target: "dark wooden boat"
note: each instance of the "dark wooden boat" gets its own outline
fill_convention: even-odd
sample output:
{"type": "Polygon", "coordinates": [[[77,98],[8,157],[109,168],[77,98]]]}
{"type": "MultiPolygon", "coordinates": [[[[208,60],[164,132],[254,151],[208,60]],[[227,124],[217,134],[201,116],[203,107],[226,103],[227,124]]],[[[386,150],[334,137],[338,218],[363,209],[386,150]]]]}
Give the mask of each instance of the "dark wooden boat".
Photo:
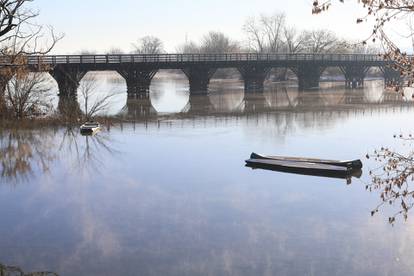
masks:
{"type": "Polygon", "coordinates": [[[332,177],[343,178],[350,178],[353,176],[358,176],[358,171],[361,176],[361,170],[357,171],[352,169],[348,167],[314,163],[277,160],[265,159],[250,159],[246,160],[247,166],[256,169],[263,169],[275,171],[292,173],[305,175],[320,176],[332,177]]]}
{"type": "Polygon", "coordinates": [[[363,165],[361,161],[362,160],[351,160],[343,161],[333,160],[329,160],[310,158],[287,157],[277,156],[269,156],[261,155],[256,153],[252,153],[250,158],[253,159],[269,160],[273,160],[291,162],[316,163],[315,164],[331,165],[334,166],[349,168],[356,170],[362,169],[363,165]]]}

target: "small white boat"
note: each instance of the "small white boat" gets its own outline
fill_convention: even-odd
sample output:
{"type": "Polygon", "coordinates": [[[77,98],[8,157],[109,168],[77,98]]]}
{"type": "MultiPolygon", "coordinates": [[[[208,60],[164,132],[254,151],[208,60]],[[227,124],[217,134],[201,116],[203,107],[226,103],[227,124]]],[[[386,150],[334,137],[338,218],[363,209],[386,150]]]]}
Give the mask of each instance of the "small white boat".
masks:
{"type": "Polygon", "coordinates": [[[80,130],[81,134],[88,135],[92,135],[96,133],[101,130],[101,127],[99,123],[95,122],[87,122],[82,125],[81,124],[80,130]]]}

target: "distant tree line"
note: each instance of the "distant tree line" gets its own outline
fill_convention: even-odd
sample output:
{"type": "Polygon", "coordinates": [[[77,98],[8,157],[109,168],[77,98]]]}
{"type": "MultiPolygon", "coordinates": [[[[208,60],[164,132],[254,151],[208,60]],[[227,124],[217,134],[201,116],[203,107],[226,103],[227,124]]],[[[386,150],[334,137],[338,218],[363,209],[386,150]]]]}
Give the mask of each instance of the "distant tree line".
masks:
{"type": "Polygon", "coordinates": [[[199,43],[188,41],[179,46],[176,51],[182,53],[227,53],[238,52],[261,53],[362,53],[379,53],[377,48],[356,42],[343,39],[335,35],[332,31],[324,29],[312,30],[300,30],[295,27],[288,24],[284,13],[276,13],[271,15],[261,15],[257,17],[251,17],[247,19],[242,27],[245,37],[244,41],[237,41],[220,32],[210,32],[204,36],[199,43]]]}
{"type": "MultiPolygon", "coordinates": [[[[313,53],[322,54],[326,53],[359,54],[369,54],[379,53],[379,49],[368,45],[340,38],[331,31],[326,29],[308,30],[301,30],[287,23],[287,19],[285,13],[275,13],[271,15],[263,15],[247,18],[242,27],[244,38],[242,41],[234,40],[224,33],[216,31],[211,31],[206,34],[197,42],[190,40],[183,43],[177,47],[175,52],[179,53],[194,54],[233,53],[238,52],[268,54],[283,53],[293,54],[298,53],[313,53]]],[[[129,53],[138,54],[157,54],[166,53],[162,40],[154,36],[146,36],[141,38],[136,42],[132,44],[133,50],[129,53]]],[[[273,71],[276,79],[283,80],[287,79],[287,69],[273,71]]],[[[118,48],[112,48],[106,54],[122,54],[127,53],[118,48]]],[[[330,69],[327,73],[334,74],[341,73],[335,69],[330,69]]],[[[91,53],[83,51],[82,53],[85,54],[91,53]]]]}
{"type": "MultiPolygon", "coordinates": [[[[247,18],[242,28],[244,35],[243,41],[234,40],[224,33],[216,31],[211,31],[206,34],[197,42],[190,40],[184,42],[176,48],[176,53],[232,53],[237,52],[260,53],[342,53],[379,53],[379,49],[368,45],[340,38],[331,31],[326,29],[308,30],[301,30],[287,23],[287,16],[283,13],[275,13],[271,15],[263,15],[247,18]]],[[[131,44],[132,51],[126,51],[115,47],[108,50],[106,54],[123,54],[127,53],[142,54],[155,54],[166,53],[163,42],[160,38],[150,35],[139,38],[136,42],[131,44]]],[[[79,52],[83,54],[95,54],[95,51],[84,51],[79,52]]]]}

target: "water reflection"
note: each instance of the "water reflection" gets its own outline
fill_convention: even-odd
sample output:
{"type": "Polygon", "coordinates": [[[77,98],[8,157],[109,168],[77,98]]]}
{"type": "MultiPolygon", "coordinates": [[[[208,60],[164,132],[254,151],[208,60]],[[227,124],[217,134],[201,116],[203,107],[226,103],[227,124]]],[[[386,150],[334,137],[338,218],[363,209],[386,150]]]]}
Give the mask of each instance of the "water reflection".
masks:
{"type": "Polygon", "coordinates": [[[188,81],[186,76],[179,70],[165,71],[161,70],[161,71],[157,73],[153,80],[151,84],[151,100],[153,105],[158,113],[176,113],[180,112],[185,106],[188,101],[189,92],[188,81]]]}
{"type": "Polygon", "coordinates": [[[191,95],[190,94],[189,99],[187,104],[182,111],[182,113],[192,114],[197,115],[209,115],[215,111],[215,107],[213,105],[210,100],[210,97],[206,95],[191,95]]]}
{"type": "MultiPolygon", "coordinates": [[[[81,135],[79,129],[76,127],[66,127],[61,135],[61,140],[58,151],[64,154],[66,161],[69,161],[70,167],[74,172],[81,174],[95,174],[100,173],[101,170],[105,168],[103,161],[103,156],[106,155],[112,156],[119,153],[114,147],[115,143],[111,137],[108,128],[106,131],[102,131],[93,136],[85,136],[81,135]]],[[[54,138],[59,140],[59,137],[54,138]]]]}
{"type": "MultiPolygon", "coordinates": [[[[385,136],[409,125],[414,112],[411,102],[391,102],[382,89],[346,91],[338,88],[302,93],[288,86],[278,86],[261,94],[243,94],[239,90],[194,97],[182,92],[179,103],[171,101],[173,113],[166,114],[158,109],[171,98],[162,91],[144,98],[124,101],[124,107],[118,118],[125,119],[93,137],[82,137],[77,128],[57,127],[38,130],[0,131],[0,152],[1,166],[0,189],[0,261],[20,265],[29,271],[49,269],[63,275],[389,275],[410,275],[414,273],[413,222],[397,224],[391,230],[382,213],[371,218],[368,211],[378,203],[378,197],[367,192],[359,182],[346,186],[343,179],[322,178],[246,169],[243,162],[251,151],[273,154],[340,159],[358,158],[366,154],[367,147],[389,143],[385,136]],[[23,182],[30,185],[8,185],[23,182]]],[[[364,170],[363,182],[367,174],[364,170]]]]}
{"type": "Polygon", "coordinates": [[[246,93],[243,99],[243,101],[240,110],[244,113],[253,113],[263,111],[269,111],[270,105],[270,104],[263,93],[246,93]]]}
{"type": "MultiPolygon", "coordinates": [[[[371,89],[346,90],[339,88],[333,88],[326,90],[299,92],[296,88],[283,85],[277,85],[264,93],[243,93],[238,89],[218,94],[219,89],[209,95],[189,95],[187,104],[179,113],[165,114],[159,114],[152,103],[154,96],[146,95],[136,98],[128,98],[124,107],[118,115],[122,118],[136,122],[155,123],[159,128],[165,125],[171,126],[174,122],[183,125],[188,118],[193,126],[199,120],[210,117],[215,119],[208,124],[228,123],[235,120],[243,120],[248,124],[259,125],[267,125],[267,128],[258,128],[256,133],[247,135],[258,135],[262,137],[283,137],[301,129],[328,129],[333,127],[337,122],[346,118],[359,116],[376,112],[394,112],[412,108],[412,103],[399,94],[392,91],[382,90],[375,86],[371,89]]],[[[101,154],[113,155],[119,152],[112,147],[114,143],[108,131],[94,137],[81,137],[77,128],[68,127],[61,129],[49,129],[32,131],[2,130],[0,134],[0,143],[1,173],[2,182],[23,182],[28,180],[34,171],[40,170],[45,174],[50,171],[50,163],[54,162],[63,152],[69,155],[75,171],[88,168],[99,169],[101,165],[101,154]]],[[[73,106],[79,107],[75,100],[62,98],[58,105],[73,110],[73,106]]]]}
{"type": "Polygon", "coordinates": [[[122,110],[121,111],[120,115],[129,119],[134,119],[136,120],[141,118],[145,118],[152,117],[157,115],[157,112],[153,106],[152,103],[151,99],[149,95],[141,95],[140,97],[134,98],[128,98],[126,104],[122,110]]]}
{"type": "Polygon", "coordinates": [[[143,96],[137,99],[128,99],[126,105],[118,115],[139,120],[161,115],[165,117],[173,117],[177,115],[181,117],[186,114],[190,117],[196,115],[227,116],[240,116],[257,113],[272,112],[297,112],[310,111],[314,112],[331,110],[340,112],[350,110],[386,107],[389,103],[398,106],[411,103],[411,99],[391,91],[384,90],[380,85],[372,85],[365,89],[351,90],[338,87],[313,91],[298,91],[296,87],[292,87],[285,85],[275,84],[262,93],[246,93],[241,89],[235,89],[225,90],[224,87],[216,87],[209,95],[194,95],[190,94],[185,96],[187,103],[182,107],[183,98],[172,93],[169,97],[178,97],[178,102],[170,101],[171,110],[176,108],[177,112],[158,112],[158,104],[153,104],[171,92],[169,88],[162,93],[158,88],[149,96],[143,96]],[[173,104],[177,104],[175,108],[173,104]]]}
{"type": "Polygon", "coordinates": [[[244,97],[244,85],[242,84],[238,87],[234,87],[229,89],[228,87],[232,87],[230,82],[223,85],[221,81],[220,83],[216,85],[209,95],[210,100],[213,105],[215,110],[225,110],[230,112],[235,111],[239,109],[244,97]]]}
{"type": "Polygon", "coordinates": [[[54,134],[55,134],[54,130],[45,132],[42,130],[31,131],[11,130],[0,130],[0,159],[1,164],[0,168],[1,174],[1,179],[0,183],[17,183],[30,181],[30,178],[38,172],[47,173],[50,169],[50,165],[56,157],[55,151],[52,149],[55,145],[54,134]]]}
{"type": "Polygon", "coordinates": [[[114,142],[107,131],[94,136],[82,136],[77,128],[67,127],[58,129],[22,130],[0,130],[0,183],[13,184],[29,183],[34,180],[32,179],[40,174],[46,175],[50,173],[58,160],[63,160],[68,162],[68,168],[78,173],[96,173],[104,168],[102,161],[102,155],[113,155],[118,153],[114,146],[114,142]]]}
{"type": "Polygon", "coordinates": [[[361,178],[363,171],[360,169],[354,170],[349,174],[343,174],[343,175],[336,173],[319,171],[315,172],[308,171],[304,171],[300,169],[284,168],[283,167],[275,168],[274,166],[263,164],[247,164],[246,167],[256,170],[260,169],[261,170],[265,170],[284,173],[311,176],[316,176],[320,177],[333,178],[344,179],[346,180],[346,184],[348,185],[352,184],[352,178],[361,178]]]}

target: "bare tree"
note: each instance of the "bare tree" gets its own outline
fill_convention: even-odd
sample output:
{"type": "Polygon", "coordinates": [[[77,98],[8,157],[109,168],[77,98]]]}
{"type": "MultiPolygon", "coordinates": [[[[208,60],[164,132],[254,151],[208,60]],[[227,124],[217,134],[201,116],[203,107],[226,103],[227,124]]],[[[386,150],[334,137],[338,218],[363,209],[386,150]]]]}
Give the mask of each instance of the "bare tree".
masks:
{"type": "Polygon", "coordinates": [[[248,47],[253,51],[259,53],[277,53],[282,49],[283,45],[283,33],[285,26],[286,16],[282,13],[276,13],[270,16],[261,15],[259,19],[253,17],[248,19],[245,23],[243,27],[244,32],[247,36],[248,43],[248,47]]]}
{"type": "Polygon", "coordinates": [[[163,43],[159,38],[152,36],[147,36],[140,38],[137,43],[132,44],[133,48],[134,48],[133,52],[139,54],[160,54],[164,52],[164,48],[163,43]]]}
{"type": "MultiPolygon", "coordinates": [[[[367,154],[367,159],[373,159],[379,166],[374,170],[370,171],[370,175],[373,183],[366,185],[366,189],[371,192],[379,192],[381,201],[372,211],[371,214],[373,216],[381,210],[389,206],[391,207],[392,214],[389,218],[389,223],[394,224],[399,216],[402,216],[407,221],[409,212],[414,206],[414,189],[413,185],[414,177],[414,152],[410,151],[407,153],[400,153],[384,147],[371,154],[367,154]]],[[[405,136],[401,135],[394,135],[394,138],[402,140],[406,143],[408,142],[412,143],[414,139],[412,135],[405,136]]]]}
{"type": "Polygon", "coordinates": [[[199,46],[194,42],[192,41],[188,41],[186,42],[178,47],[177,46],[176,52],[180,53],[189,54],[197,54],[201,52],[200,46],[199,46]]]}
{"type": "Polygon", "coordinates": [[[278,13],[271,16],[262,15],[260,20],[266,37],[267,37],[268,47],[268,51],[271,53],[278,53],[281,48],[283,44],[282,39],[283,35],[283,31],[285,26],[286,17],[284,13],[278,13]]]}
{"type": "Polygon", "coordinates": [[[14,117],[20,119],[29,116],[37,115],[48,112],[52,109],[50,89],[51,87],[44,74],[36,72],[35,73],[19,72],[7,83],[5,92],[6,98],[6,104],[10,107],[11,113],[14,117]]]}
{"type": "Polygon", "coordinates": [[[303,51],[304,49],[304,41],[305,41],[303,33],[299,33],[297,29],[293,27],[285,27],[284,30],[284,38],[286,49],[288,53],[298,53],[303,51]]]}
{"type": "Polygon", "coordinates": [[[229,53],[239,51],[240,47],[237,42],[232,41],[231,39],[224,34],[220,32],[217,32],[211,31],[203,37],[202,42],[200,49],[200,52],[205,53],[229,53]]]}
{"type": "Polygon", "coordinates": [[[63,36],[64,35],[55,35],[53,28],[49,26],[47,31],[48,35],[46,35],[44,31],[45,27],[41,25],[37,25],[32,21],[39,15],[38,12],[28,8],[28,5],[35,0],[2,0],[0,3],[0,47],[1,54],[8,56],[12,55],[15,56],[35,54],[44,54],[49,53],[63,36]]]}
{"type": "Polygon", "coordinates": [[[114,47],[110,48],[107,52],[107,54],[114,55],[119,54],[123,54],[125,53],[121,48],[114,47]]]}
{"type": "Polygon", "coordinates": [[[29,73],[26,69],[27,61],[27,56],[32,54],[43,55],[49,53],[64,35],[56,35],[53,28],[35,24],[34,20],[38,15],[38,13],[27,7],[34,0],[0,0],[0,57],[3,63],[7,63],[11,66],[4,66],[0,68],[0,115],[7,114],[9,110],[5,98],[5,92],[7,84],[14,75],[19,74],[18,81],[23,80],[22,76],[25,70],[27,75],[29,73]]]}
{"type": "Polygon", "coordinates": [[[84,115],[86,120],[90,120],[97,115],[106,111],[109,106],[109,102],[111,98],[112,98],[117,94],[111,92],[106,94],[98,95],[97,91],[97,78],[92,74],[87,74],[85,78],[82,81],[80,85],[80,93],[81,99],[80,99],[83,103],[84,115]]]}
{"type": "Polygon", "coordinates": [[[312,31],[306,31],[303,33],[303,37],[304,51],[311,53],[328,53],[335,52],[339,48],[341,44],[340,40],[336,37],[334,33],[328,30],[316,30],[312,31]]]}
{"type": "Polygon", "coordinates": [[[212,54],[217,53],[229,53],[236,52],[240,50],[240,44],[236,41],[231,40],[230,38],[223,33],[219,32],[212,31],[203,36],[200,45],[192,41],[187,41],[183,44],[177,48],[177,52],[191,54],[208,53],[212,54]]]}
{"type": "Polygon", "coordinates": [[[76,54],[83,55],[96,55],[97,53],[97,51],[95,50],[87,49],[83,49],[77,52],[79,53],[76,54]]]}
{"type": "Polygon", "coordinates": [[[258,24],[256,19],[252,17],[248,19],[247,20],[243,27],[243,31],[245,32],[247,36],[248,48],[253,51],[259,53],[264,53],[266,48],[266,44],[265,39],[263,32],[261,28],[258,24]]]}

